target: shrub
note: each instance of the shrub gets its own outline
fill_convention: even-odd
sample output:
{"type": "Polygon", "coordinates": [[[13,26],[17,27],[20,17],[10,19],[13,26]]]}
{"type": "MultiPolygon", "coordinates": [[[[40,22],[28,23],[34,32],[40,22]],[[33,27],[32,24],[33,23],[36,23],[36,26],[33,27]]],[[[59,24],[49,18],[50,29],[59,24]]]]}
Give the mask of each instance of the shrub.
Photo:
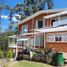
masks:
{"type": "Polygon", "coordinates": [[[4,56],[4,54],[2,50],[0,50],[0,58],[3,58],[4,56]]]}
{"type": "Polygon", "coordinates": [[[7,53],[7,58],[10,59],[13,57],[13,52],[10,48],[7,53]]]}

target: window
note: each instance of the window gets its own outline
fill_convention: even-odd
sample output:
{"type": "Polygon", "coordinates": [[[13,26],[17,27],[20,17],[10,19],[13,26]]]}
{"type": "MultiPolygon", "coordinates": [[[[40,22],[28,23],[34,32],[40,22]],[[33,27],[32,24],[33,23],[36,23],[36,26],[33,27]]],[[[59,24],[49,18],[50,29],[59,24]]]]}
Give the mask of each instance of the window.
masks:
{"type": "Polygon", "coordinates": [[[37,36],[39,37],[35,37],[35,45],[38,46],[43,46],[44,44],[44,36],[37,36]]]}
{"type": "Polygon", "coordinates": [[[17,41],[18,46],[23,46],[24,44],[24,42],[22,41],[17,41]]]}
{"type": "Polygon", "coordinates": [[[59,33],[55,34],[48,34],[47,39],[48,42],[67,42],[67,33],[59,33]]]}
{"type": "Polygon", "coordinates": [[[55,41],[62,41],[62,34],[56,34],[55,37],[55,41]]]}
{"type": "Polygon", "coordinates": [[[51,22],[51,28],[53,26],[53,22],[51,22]]]}
{"type": "Polygon", "coordinates": [[[44,44],[44,36],[39,36],[32,38],[30,41],[30,46],[43,46],[44,44]]]}
{"type": "Polygon", "coordinates": [[[53,34],[48,34],[47,39],[48,42],[54,42],[55,40],[55,35],[53,34]]]}
{"type": "Polygon", "coordinates": [[[17,43],[17,39],[15,37],[15,45],[17,43]]]}
{"type": "Polygon", "coordinates": [[[51,27],[54,26],[55,27],[57,25],[56,22],[58,19],[56,18],[52,19],[51,20],[51,27]]]}
{"type": "Polygon", "coordinates": [[[51,21],[51,22],[55,22],[57,20],[54,19],[52,20],[51,21]]]}
{"type": "Polygon", "coordinates": [[[63,33],[62,36],[62,41],[67,42],[67,33],[63,33]]]}
{"type": "Polygon", "coordinates": [[[38,20],[36,23],[36,28],[42,28],[43,26],[43,20],[38,20]]]}
{"type": "Polygon", "coordinates": [[[22,33],[27,33],[28,31],[28,25],[23,25],[22,28],[22,33]]]}
{"type": "Polygon", "coordinates": [[[43,26],[43,22],[44,21],[40,20],[38,22],[38,28],[42,28],[43,26]]]}

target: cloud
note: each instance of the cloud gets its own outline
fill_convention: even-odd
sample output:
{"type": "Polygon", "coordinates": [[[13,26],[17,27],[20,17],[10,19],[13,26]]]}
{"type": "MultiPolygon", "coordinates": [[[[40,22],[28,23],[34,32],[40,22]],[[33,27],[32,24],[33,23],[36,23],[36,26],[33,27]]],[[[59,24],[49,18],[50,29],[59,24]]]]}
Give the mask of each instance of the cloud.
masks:
{"type": "Polygon", "coordinates": [[[21,18],[22,17],[18,14],[16,14],[13,16],[21,18]]]}
{"type": "Polygon", "coordinates": [[[19,20],[17,20],[15,16],[14,18],[13,16],[12,21],[17,22],[21,21],[19,20]]]}
{"type": "Polygon", "coordinates": [[[14,17],[13,16],[12,21],[16,21],[18,20],[14,17]]]}
{"type": "MultiPolygon", "coordinates": [[[[15,14],[12,18],[12,21],[17,22],[19,22],[19,20],[21,17],[19,14],[15,14]],[[17,19],[18,17],[19,19],[17,19]]],[[[1,15],[0,17],[3,19],[9,19],[10,17],[6,15],[1,15]]]]}
{"type": "Polygon", "coordinates": [[[4,19],[8,19],[10,18],[6,15],[1,15],[1,18],[4,19]]]}

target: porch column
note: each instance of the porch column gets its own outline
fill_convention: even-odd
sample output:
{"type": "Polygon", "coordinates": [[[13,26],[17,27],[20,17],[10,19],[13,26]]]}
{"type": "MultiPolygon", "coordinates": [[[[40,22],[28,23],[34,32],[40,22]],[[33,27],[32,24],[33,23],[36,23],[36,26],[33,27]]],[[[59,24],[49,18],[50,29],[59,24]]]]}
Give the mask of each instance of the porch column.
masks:
{"type": "Polygon", "coordinates": [[[44,49],[46,45],[46,34],[44,32],[44,49]]]}
{"type": "Polygon", "coordinates": [[[34,36],[35,38],[34,31],[33,29],[35,28],[34,23],[34,17],[32,20],[32,24],[33,36],[33,49],[35,49],[35,43],[34,36]]]}
{"type": "Polygon", "coordinates": [[[18,55],[18,48],[17,44],[19,43],[16,43],[16,50],[15,61],[18,55]]]}

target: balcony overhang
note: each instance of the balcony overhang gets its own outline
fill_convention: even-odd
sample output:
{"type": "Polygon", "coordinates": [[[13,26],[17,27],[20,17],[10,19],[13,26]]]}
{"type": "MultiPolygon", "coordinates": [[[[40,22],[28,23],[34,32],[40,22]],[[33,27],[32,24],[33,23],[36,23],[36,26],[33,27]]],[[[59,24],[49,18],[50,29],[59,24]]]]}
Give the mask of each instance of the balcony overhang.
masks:
{"type": "Polygon", "coordinates": [[[23,48],[20,46],[7,46],[10,48],[23,48]]]}
{"type": "Polygon", "coordinates": [[[30,39],[28,38],[20,38],[22,39],[17,39],[17,41],[28,41],[30,39]]]}
{"type": "Polygon", "coordinates": [[[67,14],[67,11],[62,11],[64,12],[60,12],[55,14],[49,15],[44,17],[44,19],[47,19],[52,18],[58,16],[67,14]]]}
{"type": "Polygon", "coordinates": [[[15,35],[11,35],[13,36],[8,36],[8,38],[17,38],[19,36],[15,35]]]}
{"type": "Polygon", "coordinates": [[[67,31],[67,26],[59,26],[61,27],[57,27],[47,28],[36,29],[33,31],[37,31],[41,33],[53,32],[56,32],[67,31]]]}
{"type": "Polygon", "coordinates": [[[21,35],[18,36],[24,36],[35,35],[39,33],[40,32],[36,32],[34,31],[30,33],[19,34],[21,35]]]}

